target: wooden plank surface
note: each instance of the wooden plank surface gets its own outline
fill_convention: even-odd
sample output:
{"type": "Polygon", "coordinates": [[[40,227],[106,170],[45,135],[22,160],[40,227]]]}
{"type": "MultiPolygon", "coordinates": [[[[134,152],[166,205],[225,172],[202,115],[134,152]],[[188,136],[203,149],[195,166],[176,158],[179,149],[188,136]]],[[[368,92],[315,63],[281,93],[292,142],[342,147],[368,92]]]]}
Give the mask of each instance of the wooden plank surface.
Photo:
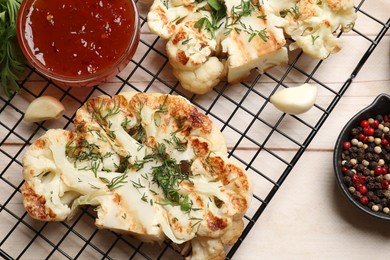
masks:
{"type": "MultiPolygon", "coordinates": [[[[390,240],[389,224],[368,217],[357,211],[344,199],[336,184],[332,167],[332,153],[334,144],[339,132],[350,117],[369,104],[381,93],[390,93],[390,32],[383,39],[351,85],[272,201],[236,253],[234,259],[328,259],[332,257],[338,259],[366,259],[373,256],[383,259],[389,258],[388,247],[390,240]]],[[[13,162],[13,157],[20,161],[26,145],[21,138],[28,139],[38,126],[21,121],[22,113],[14,111],[13,106],[22,112],[35,97],[24,90],[0,115],[0,121],[5,122],[9,129],[0,126],[0,137],[9,136],[0,148],[10,156],[0,155],[0,171],[11,165],[2,178],[16,187],[22,182],[20,165],[13,162]]],[[[370,43],[358,33],[343,34],[344,48],[340,53],[333,55],[323,63],[313,77],[324,84],[331,90],[338,91],[353,70],[370,43]]],[[[241,110],[225,125],[234,109],[227,98],[219,98],[210,115],[226,136],[229,149],[234,147],[248,123],[265,102],[260,96],[251,94],[246,97],[241,110]]],[[[297,143],[303,143],[311,129],[287,115],[279,125],[277,130],[295,139],[295,143],[276,133],[265,144],[268,149],[287,161],[291,159],[298,148],[297,143]]],[[[1,184],[0,203],[7,203],[7,209],[11,209],[12,213],[3,210],[0,214],[0,241],[8,234],[17,222],[16,216],[24,216],[22,221],[39,230],[43,224],[32,220],[24,213],[20,196],[10,185],[1,184]]],[[[39,259],[53,248],[40,236],[34,238],[34,233],[26,227],[16,229],[1,248],[15,257],[33,238],[35,243],[24,256],[25,259],[39,259]]],[[[85,242],[77,237],[78,233],[86,237],[93,236],[93,219],[84,218],[74,227],[74,231],[59,247],[70,255],[76,255],[85,242]]],[[[262,151],[251,166],[276,182],[285,166],[268,153],[262,151]]],[[[385,23],[389,17],[390,5],[388,0],[367,0],[361,8],[385,23]]],[[[268,98],[275,89],[276,84],[272,77],[280,78],[287,68],[280,66],[268,72],[269,76],[262,76],[255,89],[268,98]]],[[[259,149],[258,145],[248,138],[244,138],[233,154],[247,163],[259,149]]],[[[375,38],[380,28],[380,24],[361,14],[356,26],[357,30],[371,39],[375,38]]],[[[64,101],[67,110],[65,119],[45,123],[45,128],[60,128],[65,127],[80,103],[67,97],[64,101]]],[[[42,235],[57,244],[67,230],[62,224],[50,223],[42,235]]],[[[247,135],[260,143],[267,138],[270,128],[259,119],[247,135]]],[[[255,180],[254,192],[263,199],[273,187],[272,182],[259,178],[253,170],[249,169],[255,180]]],[[[167,61],[156,52],[152,52],[141,64],[155,72],[167,61]]],[[[125,259],[135,251],[122,240],[111,252],[114,259],[125,259]]],[[[320,86],[316,105],[326,109],[335,96],[333,92],[320,86]]],[[[38,75],[33,74],[26,85],[33,94],[37,95],[47,85],[38,75]]],[[[269,104],[260,115],[261,120],[273,125],[281,113],[269,104]]],[[[93,242],[104,250],[110,246],[109,241],[115,239],[109,231],[100,231],[93,242]],[[107,236],[107,241],[98,239],[107,236]]],[[[146,86],[150,81],[151,75],[138,68],[131,81],[135,86],[146,86]]],[[[239,85],[229,87],[225,94],[233,100],[238,102],[248,90],[239,85]]],[[[295,65],[300,69],[310,72],[319,62],[305,56],[295,65]]],[[[322,112],[315,108],[300,116],[303,121],[316,123],[322,112]]],[[[300,74],[292,73],[285,78],[284,85],[296,85],[307,79],[300,74]]],[[[198,104],[206,108],[215,100],[216,92],[194,99],[198,104]]],[[[96,250],[86,246],[79,259],[90,259],[100,257],[96,250]]],[[[120,87],[121,81],[115,78],[101,88],[110,93],[120,87]]],[[[161,249],[142,244],[141,250],[148,254],[157,256],[161,249]]],[[[144,29],[141,37],[144,42],[150,44],[157,38],[144,29]]],[[[61,97],[64,92],[50,86],[45,94],[61,97]]],[[[255,200],[246,214],[251,218],[261,203],[255,200]]],[[[140,60],[148,47],[141,43],[134,60],[140,60]]],[[[176,82],[168,70],[163,69],[160,76],[169,82],[176,82]]],[[[126,77],[136,66],[131,63],[119,76],[126,77]]],[[[152,89],[163,92],[168,90],[162,84],[154,83],[152,89]]],[[[164,52],[164,41],[159,40],[154,47],[159,51],[164,52]]],[[[62,259],[61,253],[55,252],[52,259],[62,259]]],[[[77,94],[81,101],[87,96],[86,92],[77,94]]],[[[44,132],[39,130],[34,139],[44,132]]],[[[137,255],[135,259],[142,259],[142,255],[137,255]]],[[[145,13],[146,7],[139,6],[145,13]]],[[[5,105],[0,100],[0,108],[5,105]]]]}

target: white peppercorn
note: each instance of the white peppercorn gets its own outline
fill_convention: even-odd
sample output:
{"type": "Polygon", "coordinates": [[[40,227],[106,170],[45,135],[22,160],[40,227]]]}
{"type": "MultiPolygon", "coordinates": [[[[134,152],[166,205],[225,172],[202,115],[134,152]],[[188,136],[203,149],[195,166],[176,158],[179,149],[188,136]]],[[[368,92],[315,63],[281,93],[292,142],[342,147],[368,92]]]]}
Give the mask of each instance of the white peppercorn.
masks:
{"type": "Polygon", "coordinates": [[[381,144],[381,139],[379,138],[375,138],[374,141],[375,144],[377,145],[381,144]]]}
{"type": "Polygon", "coordinates": [[[359,141],[355,138],[351,140],[351,144],[355,146],[357,146],[359,141]]]}
{"type": "Polygon", "coordinates": [[[374,147],[374,151],[376,154],[380,154],[382,152],[382,148],[380,146],[376,146],[374,147]]]}
{"type": "Polygon", "coordinates": [[[353,158],[353,159],[350,160],[351,165],[354,166],[357,164],[357,160],[353,158]]]}
{"type": "Polygon", "coordinates": [[[364,161],[363,159],[362,164],[367,167],[368,165],[369,167],[369,161],[365,160],[364,161]]]}
{"type": "Polygon", "coordinates": [[[385,163],[386,162],[382,159],[379,159],[378,164],[379,166],[383,166],[385,163]]]}

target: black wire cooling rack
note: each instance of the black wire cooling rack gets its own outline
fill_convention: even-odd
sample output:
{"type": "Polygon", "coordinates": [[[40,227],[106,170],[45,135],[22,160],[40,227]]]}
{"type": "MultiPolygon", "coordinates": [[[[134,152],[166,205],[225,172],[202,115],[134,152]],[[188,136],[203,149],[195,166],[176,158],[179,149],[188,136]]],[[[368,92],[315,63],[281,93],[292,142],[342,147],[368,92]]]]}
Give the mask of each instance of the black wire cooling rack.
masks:
{"type": "MultiPolygon", "coordinates": [[[[380,18],[368,11],[371,0],[361,0],[355,7],[358,14],[357,24],[352,33],[358,35],[359,43],[367,46],[363,52],[351,51],[345,64],[353,64],[350,75],[338,75],[336,70],[331,70],[336,53],[324,61],[314,60],[297,51],[290,54],[290,63],[285,66],[279,66],[262,75],[253,74],[246,80],[236,86],[221,85],[205,96],[192,95],[181,88],[175,79],[171,76],[169,64],[164,51],[165,41],[149,33],[145,19],[148,7],[138,4],[141,15],[142,34],[138,50],[128,67],[109,83],[89,89],[63,88],[48,81],[32,68],[27,69],[20,83],[21,90],[19,94],[7,99],[3,93],[0,97],[0,246],[0,255],[6,259],[129,259],[176,259],[181,257],[180,248],[168,241],[160,245],[144,243],[131,237],[106,230],[98,230],[93,224],[95,216],[92,207],[83,208],[80,214],[71,221],[60,223],[45,223],[31,219],[23,208],[20,188],[23,182],[21,158],[28,145],[50,128],[72,129],[73,116],[78,107],[91,97],[103,94],[113,95],[122,91],[130,90],[178,94],[186,97],[201,110],[210,116],[224,134],[227,140],[230,156],[241,162],[254,178],[254,190],[253,201],[245,217],[245,230],[236,244],[228,249],[227,258],[231,258],[242,243],[305,150],[384,35],[390,26],[390,17],[380,18]],[[314,108],[301,116],[291,116],[277,111],[269,102],[269,97],[279,89],[302,82],[309,82],[318,86],[320,92],[329,98],[317,102],[314,108]],[[36,124],[28,124],[22,120],[23,114],[29,102],[41,95],[50,95],[58,97],[65,104],[67,111],[63,118],[52,122],[48,121],[36,124]],[[342,78],[342,84],[324,84],[322,79],[317,77],[315,73],[323,69],[330,69],[331,73],[330,77],[342,78]],[[378,30],[374,36],[359,30],[359,23],[368,25],[378,30]]],[[[343,39],[348,37],[340,35],[343,39]]]]}

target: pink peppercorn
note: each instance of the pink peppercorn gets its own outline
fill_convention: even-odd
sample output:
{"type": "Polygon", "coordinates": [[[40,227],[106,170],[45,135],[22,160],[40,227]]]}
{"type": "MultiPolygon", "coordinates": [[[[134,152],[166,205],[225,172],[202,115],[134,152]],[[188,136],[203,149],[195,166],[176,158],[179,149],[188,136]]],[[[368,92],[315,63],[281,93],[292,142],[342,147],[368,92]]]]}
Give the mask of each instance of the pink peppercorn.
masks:
{"type": "Polygon", "coordinates": [[[362,128],[366,128],[370,125],[369,124],[368,120],[362,120],[360,125],[362,128]]]}
{"type": "Polygon", "coordinates": [[[374,129],[378,128],[379,124],[380,124],[378,120],[374,120],[374,121],[371,125],[374,129]]]}
{"type": "Polygon", "coordinates": [[[363,131],[364,135],[369,136],[373,136],[375,132],[374,128],[368,127],[369,128],[364,128],[363,131]]]}
{"type": "Polygon", "coordinates": [[[343,147],[346,151],[347,150],[351,147],[351,143],[349,142],[345,142],[343,143],[343,147]]]}
{"type": "Polygon", "coordinates": [[[376,166],[374,172],[376,172],[374,173],[378,175],[382,174],[382,167],[380,166],[376,166]]]}
{"type": "Polygon", "coordinates": [[[363,196],[360,198],[360,202],[364,205],[367,205],[369,201],[368,197],[367,196],[363,196]]]}
{"type": "Polygon", "coordinates": [[[383,180],[381,183],[383,189],[388,189],[389,185],[389,181],[387,180],[383,180]]]}
{"type": "Polygon", "coordinates": [[[362,194],[368,193],[367,192],[367,187],[363,185],[362,185],[358,187],[359,192],[362,194]]]}

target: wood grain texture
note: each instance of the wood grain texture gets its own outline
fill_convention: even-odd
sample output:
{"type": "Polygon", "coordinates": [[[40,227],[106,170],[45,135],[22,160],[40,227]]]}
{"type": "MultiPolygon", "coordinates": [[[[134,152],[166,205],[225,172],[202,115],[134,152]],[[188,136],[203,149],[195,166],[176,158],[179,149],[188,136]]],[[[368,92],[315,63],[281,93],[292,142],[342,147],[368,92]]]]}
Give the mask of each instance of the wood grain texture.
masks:
{"type": "MultiPolygon", "coordinates": [[[[366,259],[375,255],[379,259],[387,259],[390,239],[389,224],[371,218],[359,212],[346,201],[336,185],[332,165],[333,147],[339,132],[350,117],[369,104],[381,93],[390,93],[390,32],[387,33],[339,102],[287,179],[236,253],[234,259],[366,259]]],[[[45,237],[72,257],[79,255],[79,259],[101,258],[101,254],[78,236],[89,238],[105,253],[117,238],[109,231],[96,231],[91,217],[85,217],[76,223],[65,240],[61,242],[63,236],[74,222],[45,224],[33,220],[26,215],[22,206],[20,193],[14,190],[22,183],[21,166],[13,160],[20,161],[26,146],[22,138],[30,142],[45,132],[36,125],[22,121],[23,112],[36,95],[42,94],[63,97],[65,91],[52,87],[45,89],[47,83],[37,74],[33,73],[25,85],[30,91],[23,91],[0,114],[0,122],[6,122],[7,128],[0,126],[0,138],[5,140],[0,149],[8,154],[0,153],[0,172],[7,168],[0,181],[0,203],[8,209],[0,211],[0,241],[4,242],[0,247],[15,258],[34,239],[34,243],[21,258],[30,259],[40,259],[53,249],[45,237]],[[26,225],[37,230],[42,229],[42,234],[37,236],[26,225]],[[11,235],[4,240],[11,230],[11,235]]],[[[252,93],[246,96],[248,89],[239,85],[228,87],[209,112],[216,125],[222,129],[230,149],[234,149],[234,156],[245,163],[254,178],[254,192],[260,198],[265,198],[287,165],[265,150],[259,151],[258,143],[262,144],[267,138],[271,127],[263,122],[274,126],[282,113],[277,110],[262,97],[252,93]],[[244,138],[235,146],[258,110],[263,109],[254,125],[247,134],[250,138],[244,138]],[[233,101],[243,100],[242,106],[231,119],[233,101]],[[248,163],[258,151],[259,153],[253,162],[248,163]],[[269,180],[261,177],[259,173],[268,176],[269,180]],[[224,124],[228,119],[230,124],[224,124]]],[[[343,35],[344,47],[339,53],[330,56],[313,75],[313,79],[322,82],[327,88],[320,85],[316,105],[326,109],[367,49],[381,28],[381,24],[389,19],[390,5],[388,0],[367,0],[360,9],[378,18],[379,23],[361,13],[356,25],[357,32],[343,35]],[[359,34],[367,36],[368,40],[359,34]]],[[[287,114],[278,125],[277,130],[265,144],[266,148],[288,163],[311,130],[287,114]],[[282,136],[286,133],[293,141],[282,136]]],[[[141,38],[144,43],[153,44],[155,50],[151,51],[141,64],[171,84],[175,82],[165,58],[159,53],[164,53],[165,40],[157,40],[144,26],[141,38]]],[[[127,259],[136,251],[126,241],[140,247],[141,254],[134,255],[135,259],[143,259],[142,252],[156,259],[164,247],[145,245],[129,237],[121,238],[109,255],[115,259],[127,259]]],[[[73,128],[68,122],[82,101],[88,97],[90,91],[73,89],[68,92],[78,99],[64,97],[63,102],[67,110],[63,119],[44,123],[45,128],[73,128]]],[[[272,94],[277,84],[272,78],[280,79],[286,71],[286,66],[278,66],[261,77],[254,89],[267,99],[272,94]]],[[[119,76],[125,79],[131,72],[135,71],[130,80],[133,85],[143,89],[150,83],[152,76],[131,62],[119,76]]],[[[295,67],[311,74],[318,62],[308,57],[301,57],[295,67]]],[[[287,86],[295,86],[307,80],[307,76],[293,72],[288,74],[283,82],[287,86]]],[[[323,113],[317,107],[297,117],[314,125],[323,113]]],[[[207,110],[218,94],[212,93],[194,98],[195,102],[207,110]]],[[[115,78],[100,88],[112,95],[121,85],[121,79],[115,78]]],[[[149,48],[141,42],[134,60],[139,62],[149,48]]],[[[154,82],[149,90],[164,92],[169,91],[163,84],[154,82]]],[[[261,203],[255,199],[246,216],[252,217],[261,203]]],[[[61,253],[54,252],[51,259],[65,259],[61,253]]],[[[146,12],[148,7],[138,4],[142,12],[146,12]]],[[[164,257],[178,257],[167,253],[164,257]]],[[[298,53],[291,53],[292,60],[298,53]]],[[[4,107],[4,102],[0,100],[0,107],[4,107]]],[[[91,96],[102,94],[96,91],[91,96]]],[[[252,74],[248,82],[256,77],[252,74]]]]}

